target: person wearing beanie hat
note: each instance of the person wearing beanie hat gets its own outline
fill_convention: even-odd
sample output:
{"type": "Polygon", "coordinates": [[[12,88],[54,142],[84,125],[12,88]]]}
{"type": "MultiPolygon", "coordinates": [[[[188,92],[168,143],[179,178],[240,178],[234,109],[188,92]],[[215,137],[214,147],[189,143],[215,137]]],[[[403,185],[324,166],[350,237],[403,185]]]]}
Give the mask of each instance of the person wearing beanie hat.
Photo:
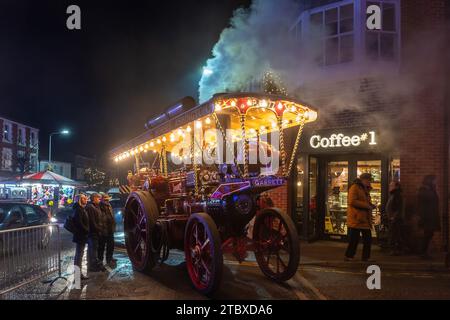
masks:
{"type": "Polygon", "coordinates": [[[88,214],[86,210],[86,206],[88,201],[86,195],[80,194],[77,200],[73,206],[73,221],[75,228],[73,235],[73,241],[76,245],[74,260],[74,266],[78,267],[80,271],[81,280],[86,280],[89,278],[82,273],[82,262],[85,248],[88,241],[89,225],[89,219],[88,214]]]}
{"type": "Polygon", "coordinates": [[[100,207],[101,195],[97,193],[93,193],[91,196],[91,203],[87,205],[86,209],[88,213],[89,219],[89,225],[88,248],[88,270],[92,272],[107,271],[103,264],[98,258],[98,252],[99,240],[105,233],[105,228],[103,220],[103,214],[100,207]]]}
{"type": "Polygon", "coordinates": [[[103,215],[103,219],[105,226],[106,233],[100,238],[99,244],[98,259],[103,262],[105,250],[106,248],[106,263],[112,268],[116,268],[116,259],[113,258],[114,248],[114,234],[116,226],[113,209],[109,201],[110,201],[111,197],[106,193],[102,193],[102,199],[100,205],[101,210],[103,215]]]}

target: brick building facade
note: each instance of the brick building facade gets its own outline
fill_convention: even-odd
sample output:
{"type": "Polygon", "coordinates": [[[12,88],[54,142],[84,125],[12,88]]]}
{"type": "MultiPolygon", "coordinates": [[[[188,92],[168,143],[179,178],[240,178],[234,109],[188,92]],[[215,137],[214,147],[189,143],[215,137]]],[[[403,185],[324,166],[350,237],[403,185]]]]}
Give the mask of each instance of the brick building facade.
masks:
{"type": "Polygon", "coordinates": [[[381,214],[387,200],[388,184],[393,179],[400,179],[407,206],[406,213],[413,232],[420,236],[417,226],[416,195],[424,175],[434,174],[437,180],[442,225],[441,232],[434,234],[434,249],[447,251],[449,238],[448,154],[449,62],[445,54],[448,50],[449,2],[442,0],[394,0],[372,1],[346,0],[342,1],[305,1],[303,10],[293,28],[297,34],[304,38],[313,23],[318,21],[322,28],[330,28],[323,35],[323,54],[320,58],[319,72],[313,75],[314,81],[305,81],[294,93],[319,110],[319,120],[305,129],[300,147],[297,172],[293,175],[288,187],[281,188],[270,193],[276,204],[290,212],[297,222],[303,238],[321,238],[334,233],[344,236],[345,215],[341,218],[335,216],[339,210],[345,211],[345,192],[352,179],[366,169],[379,176],[376,189],[381,214]],[[340,133],[344,135],[361,137],[365,134],[373,135],[375,144],[371,145],[362,139],[357,146],[341,147],[330,147],[330,136],[340,133]],[[370,4],[380,5],[384,25],[381,31],[367,30],[365,9],[370,4]],[[342,44],[352,43],[350,50],[342,44]],[[327,138],[320,144],[322,138],[327,138]]]}
{"type": "Polygon", "coordinates": [[[8,178],[12,176],[16,176],[21,173],[36,172],[38,169],[39,143],[39,130],[35,128],[4,118],[0,118],[0,173],[0,178],[8,178]]]}

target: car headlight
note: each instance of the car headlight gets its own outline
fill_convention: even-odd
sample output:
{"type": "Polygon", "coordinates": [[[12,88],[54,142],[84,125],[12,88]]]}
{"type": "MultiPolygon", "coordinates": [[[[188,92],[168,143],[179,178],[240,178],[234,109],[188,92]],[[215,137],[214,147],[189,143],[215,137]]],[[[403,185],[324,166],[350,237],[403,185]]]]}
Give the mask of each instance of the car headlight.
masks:
{"type": "Polygon", "coordinates": [[[51,223],[56,223],[58,221],[55,217],[51,217],[50,220],[51,223]]]}

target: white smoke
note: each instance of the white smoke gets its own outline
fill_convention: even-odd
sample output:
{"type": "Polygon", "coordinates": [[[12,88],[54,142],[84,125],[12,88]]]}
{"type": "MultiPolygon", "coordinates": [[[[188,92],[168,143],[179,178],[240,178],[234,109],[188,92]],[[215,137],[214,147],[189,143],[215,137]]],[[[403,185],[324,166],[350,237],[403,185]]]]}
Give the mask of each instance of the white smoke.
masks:
{"type": "Polygon", "coordinates": [[[279,74],[283,80],[287,78],[286,74],[291,74],[294,67],[298,70],[300,50],[299,43],[292,38],[288,31],[300,12],[298,2],[291,0],[254,0],[249,9],[241,8],[236,10],[230,22],[230,26],[224,30],[212,51],[213,57],[207,60],[203,75],[199,83],[199,101],[203,102],[211,98],[213,94],[220,92],[245,90],[252,81],[261,80],[264,73],[270,68],[279,74]]]}

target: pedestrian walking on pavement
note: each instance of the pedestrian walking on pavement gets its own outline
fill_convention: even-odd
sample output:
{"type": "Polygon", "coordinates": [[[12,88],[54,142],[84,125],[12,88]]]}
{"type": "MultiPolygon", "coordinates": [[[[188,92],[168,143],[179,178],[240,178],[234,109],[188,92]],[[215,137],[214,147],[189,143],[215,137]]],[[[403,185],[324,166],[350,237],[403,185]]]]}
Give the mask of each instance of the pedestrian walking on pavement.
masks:
{"type": "Polygon", "coordinates": [[[91,203],[88,204],[86,208],[89,218],[89,224],[88,247],[88,270],[92,272],[106,271],[105,267],[104,267],[102,262],[98,258],[98,254],[99,240],[105,233],[105,227],[103,219],[103,215],[100,207],[101,195],[97,193],[93,193],[91,196],[91,203]]]}
{"type": "Polygon", "coordinates": [[[372,211],[375,207],[370,201],[369,191],[371,186],[372,177],[370,173],[362,173],[359,178],[354,181],[349,190],[348,197],[347,219],[348,233],[348,237],[349,243],[345,255],[345,260],[350,261],[354,259],[361,234],[363,239],[363,244],[362,261],[370,261],[371,247],[372,237],[371,233],[372,223],[372,211]]]}
{"type": "Polygon", "coordinates": [[[418,193],[418,203],[419,225],[423,230],[423,236],[421,246],[421,257],[425,259],[429,259],[431,258],[428,252],[429,245],[436,231],[440,231],[439,202],[439,198],[436,189],[436,177],[433,175],[428,175],[424,177],[421,187],[420,186],[418,193]]]}
{"type": "Polygon", "coordinates": [[[75,255],[74,260],[74,266],[76,266],[80,269],[81,280],[87,280],[88,277],[82,274],[82,262],[86,245],[88,241],[89,227],[89,218],[86,209],[87,204],[88,200],[86,195],[80,194],[77,202],[73,206],[73,221],[75,229],[73,235],[73,241],[76,245],[75,255]]]}
{"type": "Polygon", "coordinates": [[[389,186],[389,197],[386,206],[386,213],[388,218],[389,236],[389,243],[392,247],[393,255],[400,255],[404,249],[404,237],[403,233],[404,227],[404,200],[402,194],[401,184],[397,181],[392,181],[389,186]]]}
{"type": "Polygon", "coordinates": [[[110,196],[107,194],[102,194],[102,199],[100,205],[101,210],[103,214],[103,218],[106,228],[105,227],[106,233],[100,239],[99,244],[98,259],[103,262],[105,250],[106,248],[106,263],[112,268],[116,268],[116,259],[113,258],[114,248],[114,234],[116,226],[113,209],[110,203],[110,196]]]}

